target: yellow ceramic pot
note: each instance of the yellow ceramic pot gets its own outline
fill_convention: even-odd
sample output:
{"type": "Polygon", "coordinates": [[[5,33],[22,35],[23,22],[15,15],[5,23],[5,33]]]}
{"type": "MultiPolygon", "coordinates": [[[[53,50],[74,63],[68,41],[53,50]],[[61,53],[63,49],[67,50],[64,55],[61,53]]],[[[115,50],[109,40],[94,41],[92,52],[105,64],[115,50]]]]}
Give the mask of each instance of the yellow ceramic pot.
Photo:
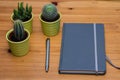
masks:
{"type": "MultiPolygon", "coordinates": [[[[31,34],[33,29],[32,28],[33,19],[33,15],[32,13],[32,18],[27,21],[23,22],[24,28],[28,30],[30,33],[31,34]]],[[[12,22],[14,22],[13,18],[13,14],[12,13],[11,18],[12,22]]]]}
{"type": "Polygon", "coordinates": [[[9,38],[10,35],[13,31],[13,29],[9,30],[6,34],[6,38],[8,42],[8,44],[12,54],[16,56],[23,56],[27,54],[29,50],[29,42],[30,34],[28,30],[26,28],[25,30],[27,33],[27,38],[25,40],[18,42],[11,41],[9,38]]]}
{"type": "Polygon", "coordinates": [[[59,12],[59,17],[60,15],[59,19],[58,19],[55,21],[51,22],[47,22],[43,20],[42,21],[41,15],[40,13],[39,17],[41,24],[43,33],[47,36],[54,36],[58,34],[60,27],[61,14],[59,12]]]}

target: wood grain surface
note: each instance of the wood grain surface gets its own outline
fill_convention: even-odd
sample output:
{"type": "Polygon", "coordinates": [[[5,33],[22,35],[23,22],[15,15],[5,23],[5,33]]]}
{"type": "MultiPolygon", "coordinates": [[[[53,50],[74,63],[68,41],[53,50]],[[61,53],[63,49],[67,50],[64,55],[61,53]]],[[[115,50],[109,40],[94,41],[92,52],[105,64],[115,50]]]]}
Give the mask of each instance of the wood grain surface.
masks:
{"type": "Polygon", "coordinates": [[[34,18],[33,23],[33,32],[30,39],[30,49],[29,53],[25,56],[21,57],[16,57],[12,55],[8,52],[9,47],[5,38],[6,32],[13,27],[13,25],[10,19],[11,14],[12,12],[17,6],[18,1],[16,0],[0,0],[0,80],[120,80],[120,70],[118,70],[112,67],[107,63],[107,70],[106,74],[102,76],[90,75],[72,75],[58,74],[59,61],[60,55],[60,51],[62,32],[62,27],[63,23],[67,22],[68,24],[69,22],[76,23],[104,23],[105,25],[105,39],[106,51],[106,55],[110,57],[114,64],[119,65],[120,67],[120,0],[109,0],[103,1],[105,0],[100,1],[96,0],[49,0],[21,0],[24,1],[24,4],[29,3],[27,4],[32,5],[33,9],[34,18]],[[45,41],[47,37],[42,33],[40,22],[38,17],[42,9],[43,5],[47,4],[51,2],[57,4],[56,6],[61,13],[62,15],[61,25],[59,34],[57,36],[51,37],[51,43],[50,60],[50,64],[49,71],[47,74],[45,71],[45,41]]]}

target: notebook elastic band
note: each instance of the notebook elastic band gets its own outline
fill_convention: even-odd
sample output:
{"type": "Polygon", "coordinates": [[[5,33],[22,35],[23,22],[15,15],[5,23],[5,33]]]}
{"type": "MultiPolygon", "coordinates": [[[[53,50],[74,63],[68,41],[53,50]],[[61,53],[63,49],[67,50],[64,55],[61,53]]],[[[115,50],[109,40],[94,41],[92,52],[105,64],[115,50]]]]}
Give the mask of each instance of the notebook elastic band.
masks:
{"type": "Polygon", "coordinates": [[[94,53],[95,51],[95,66],[96,74],[98,74],[98,65],[97,52],[97,42],[96,29],[96,24],[95,23],[93,24],[94,28],[94,44],[95,48],[94,53]]]}

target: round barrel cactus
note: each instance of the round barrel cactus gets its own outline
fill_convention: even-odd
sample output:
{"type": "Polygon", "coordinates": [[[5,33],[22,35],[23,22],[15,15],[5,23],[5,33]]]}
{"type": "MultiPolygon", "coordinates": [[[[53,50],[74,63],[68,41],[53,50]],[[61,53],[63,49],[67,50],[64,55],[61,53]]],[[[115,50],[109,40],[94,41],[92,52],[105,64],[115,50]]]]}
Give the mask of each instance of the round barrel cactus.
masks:
{"type": "Polygon", "coordinates": [[[51,4],[48,4],[44,6],[42,10],[42,18],[46,21],[55,21],[57,19],[58,15],[57,9],[55,5],[51,4]]]}
{"type": "Polygon", "coordinates": [[[14,22],[13,33],[14,31],[14,37],[16,41],[22,41],[25,37],[25,32],[22,22],[23,21],[17,20],[14,22]]]}

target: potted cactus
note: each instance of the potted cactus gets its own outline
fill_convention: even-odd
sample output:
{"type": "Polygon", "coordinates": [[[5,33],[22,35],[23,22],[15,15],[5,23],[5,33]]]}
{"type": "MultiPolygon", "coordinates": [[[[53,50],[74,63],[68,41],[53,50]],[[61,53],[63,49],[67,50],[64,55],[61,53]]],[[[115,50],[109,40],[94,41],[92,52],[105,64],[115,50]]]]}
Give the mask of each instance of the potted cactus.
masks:
{"type": "Polygon", "coordinates": [[[52,4],[46,4],[42,9],[42,11],[39,16],[39,17],[41,24],[43,33],[47,36],[54,36],[58,34],[60,26],[61,15],[57,10],[56,6],[52,4]]]}
{"type": "Polygon", "coordinates": [[[33,17],[32,10],[32,6],[28,6],[28,5],[27,3],[25,8],[24,9],[23,2],[19,3],[18,1],[18,5],[17,9],[14,9],[12,15],[11,14],[11,19],[13,22],[18,19],[22,21],[25,28],[26,29],[31,33],[32,33],[32,25],[33,17]]]}
{"type": "Polygon", "coordinates": [[[6,34],[6,38],[7,40],[12,54],[16,56],[23,56],[27,54],[29,50],[29,42],[30,34],[28,30],[26,29],[24,29],[22,22],[23,21],[17,20],[13,22],[15,23],[14,24],[13,29],[9,30],[6,34]]]}

